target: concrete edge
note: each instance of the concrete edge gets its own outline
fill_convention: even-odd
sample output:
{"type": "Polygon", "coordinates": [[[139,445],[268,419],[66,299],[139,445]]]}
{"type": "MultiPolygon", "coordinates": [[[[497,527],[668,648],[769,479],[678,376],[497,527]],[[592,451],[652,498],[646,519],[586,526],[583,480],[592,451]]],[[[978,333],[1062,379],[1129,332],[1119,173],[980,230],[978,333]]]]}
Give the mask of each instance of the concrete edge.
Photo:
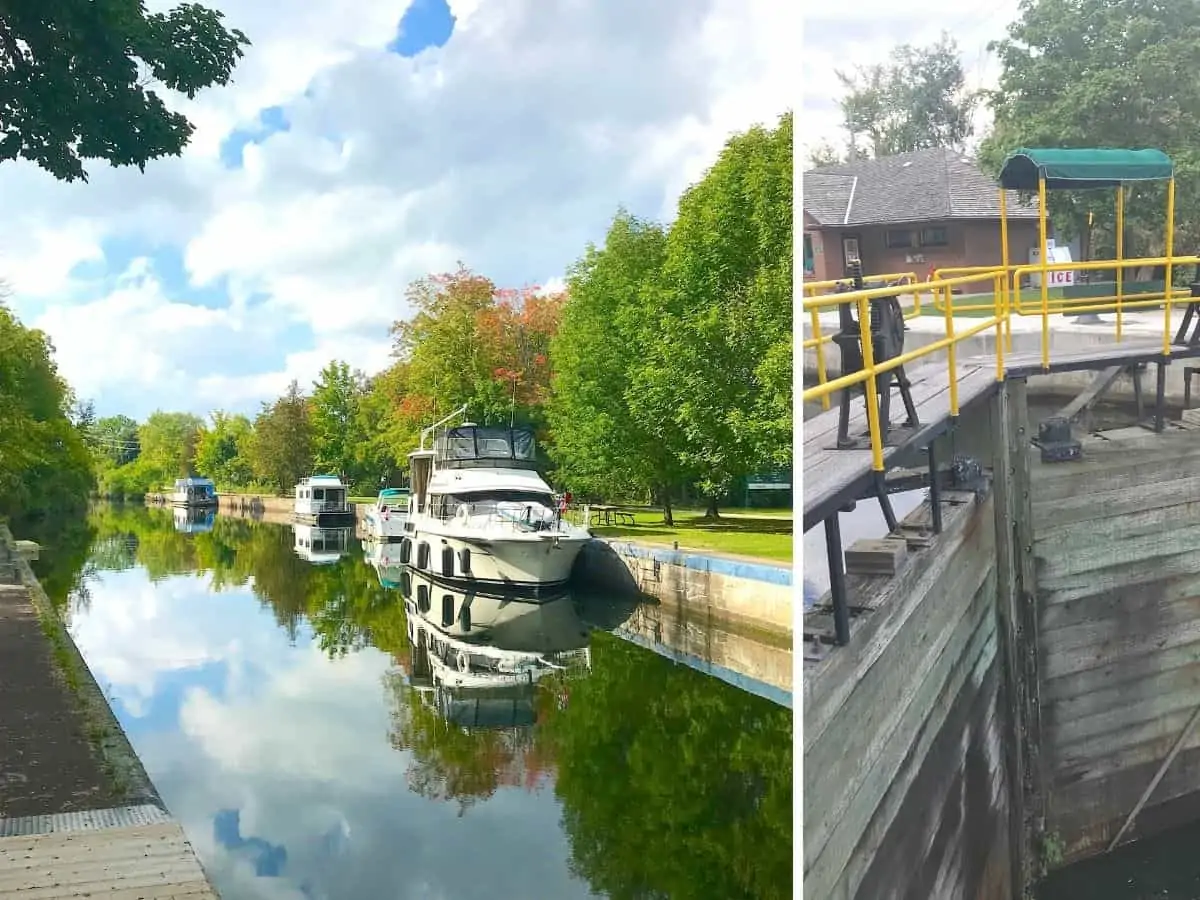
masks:
{"type": "Polygon", "coordinates": [[[89,732],[87,738],[110,771],[109,775],[116,780],[118,788],[131,805],[150,804],[168,812],[165,806],[116,717],[107,698],[92,674],[73,639],[65,622],[58,614],[26,559],[15,552],[15,540],[7,523],[0,522],[0,539],[13,553],[14,561],[23,583],[29,590],[31,599],[40,621],[55,633],[51,639],[65,652],[78,686],[74,694],[80,705],[86,724],[97,727],[101,733],[99,739],[89,732]]]}
{"type": "Polygon", "coordinates": [[[789,587],[793,585],[793,566],[756,563],[723,557],[706,555],[701,552],[663,548],[616,539],[592,538],[592,540],[607,545],[618,553],[711,573],[757,581],[789,587]]]}

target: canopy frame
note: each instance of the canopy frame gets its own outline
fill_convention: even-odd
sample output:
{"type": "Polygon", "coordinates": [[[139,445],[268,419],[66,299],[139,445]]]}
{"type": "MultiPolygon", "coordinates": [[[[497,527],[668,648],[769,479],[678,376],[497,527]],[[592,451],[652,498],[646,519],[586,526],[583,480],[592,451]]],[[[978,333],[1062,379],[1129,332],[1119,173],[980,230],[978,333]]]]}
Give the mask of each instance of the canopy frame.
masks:
{"type": "MultiPolygon", "coordinates": [[[[1167,181],[1164,292],[1166,315],[1169,321],[1173,277],[1172,264],[1174,232],[1175,181],[1173,160],[1159,149],[1077,148],[1018,148],[1006,158],[999,175],[1000,195],[1002,265],[1007,274],[1010,267],[1008,234],[1007,191],[1037,192],[1039,213],[1039,250],[1042,317],[1042,362],[1044,370],[1049,370],[1049,330],[1047,226],[1047,193],[1052,190],[1116,189],[1116,338],[1121,342],[1123,329],[1123,284],[1125,188],[1128,183],[1167,181]]],[[[1002,312],[1007,322],[1012,291],[1019,288],[1006,273],[1002,312]]],[[[1163,354],[1170,356],[1169,333],[1164,329],[1163,354]]],[[[1007,330],[1007,338],[1011,349],[1011,330],[1007,330]]]]}

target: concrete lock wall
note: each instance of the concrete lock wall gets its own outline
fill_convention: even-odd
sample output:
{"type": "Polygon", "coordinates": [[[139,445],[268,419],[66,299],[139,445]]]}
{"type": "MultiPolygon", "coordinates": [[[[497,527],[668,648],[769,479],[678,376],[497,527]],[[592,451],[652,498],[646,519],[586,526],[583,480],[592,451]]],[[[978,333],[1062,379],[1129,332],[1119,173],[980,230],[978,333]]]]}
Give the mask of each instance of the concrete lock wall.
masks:
{"type": "Polygon", "coordinates": [[[691,616],[708,616],[738,625],[761,629],[790,637],[793,630],[792,570],[790,566],[764,564],[677,550],[652,548],[625,541],[593,539],[586,544],[576,564],[573,576],[589,584],[624,593],[638,593],[678,606],[686,606],[691,616]]]}
{"type": "Polygon", "coordinates": [[[1131,429],[1100,439],[1085,440],[1083,462],[1032,465],[1042,721],[1046,840],[1062,864],[1104,851],[1165,763],[1165,772],[1122,841],[1200,818],[1200,731],[1192,717],[1200,703],[1200,524],[1200,440],[1190,431],[1159,434],[1131,429]],[[1168,760],[1180,739],[1178,757],[1168,760]]]}
{"type": "MultiPolygon", "coordinates": [[[[994,498],[946,491],[943,501],[944,530],[927,548],[910,552],[894,576],[848,576],[850,604],[864,607],[853,620],[850,645],[835,648],[804,672],[804,885],[806,898],[867,898],[938,897],[1010,899],[1015,893],[1003,693],[997,557],[994,498]]],[[[905,523],[929,526],[928,500],[905,523]]]]}

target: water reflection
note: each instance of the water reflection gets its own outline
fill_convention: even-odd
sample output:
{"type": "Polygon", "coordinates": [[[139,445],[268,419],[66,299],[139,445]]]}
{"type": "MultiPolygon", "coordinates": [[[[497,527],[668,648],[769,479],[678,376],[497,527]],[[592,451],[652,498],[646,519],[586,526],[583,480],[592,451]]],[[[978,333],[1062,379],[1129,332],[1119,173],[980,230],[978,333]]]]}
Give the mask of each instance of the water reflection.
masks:
{"type": "Polygon", "coordinates": [[[191,534],[211,531],[214,525],[216,511],[213,507],[202,508],[174,507],[173,512],[174,529],[179,533],[191,534]]]}
{"type": "Polygon", "coordinates": [[[564,594],[531,605],[518,597],[450,591],[396,567],[386,548],[363,548],[349,535],[346,554],[319,566],[299,557],[289,527],[217,516],[209,532],[178,533],[169,511],[104,507],[92,513],[86,549],[74,572],[45,572],[79,645],[169,808],[181,820],[224,900],[280,898],[472,897],[791,897],[791,712],[644,650],[608,633],[630,610],[603,599],[564,594]],[[421,584],[427,589],[428,609],[418,609],[421,584]]]}
{"type": "Polygon", "coordinates": [[[322,527],[297,522],[290,525],[294,538],[294,552],[302,559],[314,565],[322,565],[336,562],[350,552],[350,545],[353,538],[353,526],[335,527],[322,527]]]}

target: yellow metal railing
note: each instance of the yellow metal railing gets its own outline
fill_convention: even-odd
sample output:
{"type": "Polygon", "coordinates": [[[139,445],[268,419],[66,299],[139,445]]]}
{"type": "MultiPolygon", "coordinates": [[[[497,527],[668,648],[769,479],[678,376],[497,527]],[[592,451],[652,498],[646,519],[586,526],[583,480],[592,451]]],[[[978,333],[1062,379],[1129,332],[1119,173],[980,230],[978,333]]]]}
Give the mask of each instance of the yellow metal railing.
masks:
{"type": "MultiPolygon", "coordinates": [[[[1050,316],[1115,310],[1117,339],[1121,340],[1124,311],[1152,307],[1163,307],[1162,352],[1167,357],[1171,354],[1172,316],[1174,301],[1191,296],[1188,289],[1172,288],[1145,294],[1124,294],[1122,274],[1125,269],[1144,266],[1164,267],[1169,277],[1175,267],[1200,264],[1200,256],[1167,257],[985,267],[964,267],[938,270],[931,281],[804,297],[803,309],[812,316],[813,334],[802,343],[805,349],[816,347],[818,384],[802,392],[804,402],[820,400],[824,409],[829,409],[829,398],[836,391],[864,383],[868,398],[878,396],[878,377],[922,357],[944,350],[949,374],[950,416],[958,415],[957,344],[988,329],[996,329],[996,378],[1004,379],[1007,352],[1011,352],[1011,316],[1041,316],[1041,360],[1043,369],[1050,369],[1050,316]],[[871,338],[870,301],[907,294],[930,293],[944,324],[944,337],[876,365],[871,338]],[[821,346],[833,336],[820,334],[819,313],[839,308],[844,303],[856,307],[863,360],[862,370],[830,379],[821,346]],[[1052,271],[1117,270],[1118,294],[1114,296],[1051,299],[1045,276],[1052,271]],[[982,282],[991,282],[991,303],[954,304],[953,289],[982,282]],[[1042,275],[1041,301],[1022,303],[1019,288],[1023,277],[1036,273],[1042,275]],[[955,314],[966,311],[990,312],[959,332],[955,314]]],[[[866,403],[873,469],[884,470],[882,432],[877,403],[866,403]]]]}
{"type": "MultiPolygon", "coordinates": [[[[803,351],[815,347],[819,383],[824,384],[827,379],[824,345],[833,340],[833,334],[822,334],[819,316],[819,308],[814,306],[811,312],[812,335],[801,343],[803,351]]],[[[816,282],[806,282],[802,285],[805,298],[833,295],[839,286],[853,282],[851,278],[843,278],[816,282]]],[[[864,276],[864,281],[881,281],[890,282],[893,286],[914,284],[917,280],[916,274],[911,272],[864,276]]],[[[920,293],[913,293],[913,306],[904,309],[904,318],[909,319],[922,314],[920,293]]],[[[830,408],[829,393],[821,396],[822,409],[826,410],[830,408]]]]}
{"type": "MultiPolygon", "coordinates": [[[[872,399],[878,395],[877,377],[921,357],[945,349],[950,376],[949,385],[951,416],[958,416],[956,344],[989,328],[997,328],[997,378],[1002,380],[1004,371],[1003,344],[999,337],[1005,314],[1005,273],[1002,268],[990,272],[939,281],[861,290],[806,298],[803,302],[804,310],[816,316],[822,309],[835,309],[846,303],[853,303],[857,310],[863,365],[861,370],[830,380],[824,372],[819,371],[820,384],[803,392],[803,401],[825,399],[835,391],[865,383],[865,394],[872,399]],[[879,364],[875,364],[870,321],[870,300],[895,297],[902,293],[947,291],[955,286],[991,280],[993,286],[994,316],[957,333],[952,308],[948,303],[944,317],[946,336],[929,344],[904,353],[879,364]]],[[[881,427],[877,404],[869,401],[866,405],[873,467],[876,471],[884,471],[881,427]]]]}

